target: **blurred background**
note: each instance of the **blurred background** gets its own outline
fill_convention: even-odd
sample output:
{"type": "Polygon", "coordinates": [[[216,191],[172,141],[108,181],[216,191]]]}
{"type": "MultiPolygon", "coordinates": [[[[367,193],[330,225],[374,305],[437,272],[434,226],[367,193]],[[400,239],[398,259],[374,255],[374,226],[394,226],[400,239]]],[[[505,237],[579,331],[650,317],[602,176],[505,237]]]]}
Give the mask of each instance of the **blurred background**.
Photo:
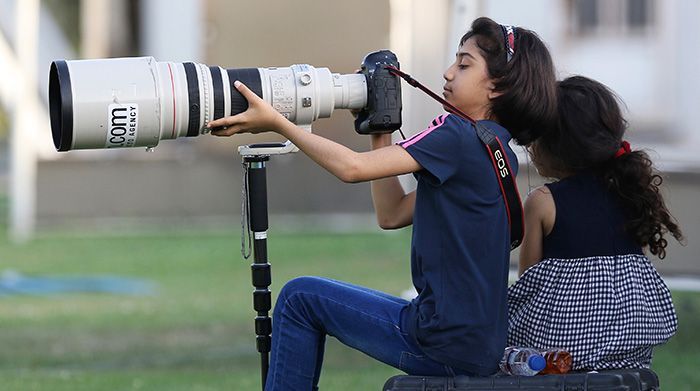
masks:
{"type": "MultiPolygon", "coordinates": [[[[243,172],[236,146],[273,139],[267,136],[241,136],[223,139],[207,136],[162,142],[152,154],[140,149],[56,153],[51,142],[47,96],[48,71],[51,60],[153,55],[159,61],[195,61],[227,68],[285,66],[302,62],[343,74],[355,72],[366,53],[387,47],[396,53],[403,69],[438,92],[442,86],[442,73],[452,60],[459,40],[477,16],[535,30],[549,46],[561,79],[576,73],[598,79],[616,91],[625,102],[631,146],[648,150],[664,178],[664,194],[688,241],[684,247],[670,241],[667,260],[654,263],[672,289],[681,321],[679,335],[658,351],[653,367],[659,372],[666,389],[698,389],[700,376],[691,363],[700,362],[700,345],[695,334],[700,322],[699,244],[700,210],[695,204],[700,195],[700,133],[695,129],[700,120],[700,36],[694,26],[700,15],[700,0],[454,0],[256,1],[228,0],[0,0],[0,284],[0,345],[0,378],[16,389],[258,389],[248,266],[240,255],[240,198],[243,172]],[[51,277],[62,283],[95,277],[122,278],[119,290],[106,290],[102,284],[20,294],[1,288],[24,278],[51,277]]],[[[382,233],[375,225],[368,184],[344,185],[300,153],[274,157],[268,165],[271,262],[273,266],[273,292],[291,277],[303,274],[333,276],[396,294],[411,287],[408,269],[410,229],[382,233]]],[[[321,386],[330,389],[377,389],[395,371],[329,341],[328,365],[321,386]]],[[[404,133],[412,135],[442,111],[429,97],[403,84],[404,133]]],[[[313,131],[361,151],[369,148],[369,138],[355,134],[350,113],[338,110],[330,119],[315,121],[313,131]]],[[[519,183],[521,195],[544,182],[521,153],[519,183]]],[[[411,177],[402,178],[407,190],[415,186],[411,177]]]]}

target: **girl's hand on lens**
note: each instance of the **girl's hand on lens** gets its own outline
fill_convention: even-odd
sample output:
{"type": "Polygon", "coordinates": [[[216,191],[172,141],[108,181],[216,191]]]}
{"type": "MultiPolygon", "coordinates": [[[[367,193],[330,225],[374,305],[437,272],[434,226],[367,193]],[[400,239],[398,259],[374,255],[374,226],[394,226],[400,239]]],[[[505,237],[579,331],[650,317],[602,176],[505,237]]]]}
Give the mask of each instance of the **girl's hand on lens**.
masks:
{"type": "Polygon", "coordinates": [[[236,115],[218,119],[208,123],[207,127],[212,129],[212,134],[216,136],[229,136],[239,133],[260,133],[270,131],[275,131],[280,128],[280,123],[287,120],[270,105],[239,81],[235,81],[234,85],[237,89],[246,99],[249,105],[248,109],[244,112],[236,115]]]}

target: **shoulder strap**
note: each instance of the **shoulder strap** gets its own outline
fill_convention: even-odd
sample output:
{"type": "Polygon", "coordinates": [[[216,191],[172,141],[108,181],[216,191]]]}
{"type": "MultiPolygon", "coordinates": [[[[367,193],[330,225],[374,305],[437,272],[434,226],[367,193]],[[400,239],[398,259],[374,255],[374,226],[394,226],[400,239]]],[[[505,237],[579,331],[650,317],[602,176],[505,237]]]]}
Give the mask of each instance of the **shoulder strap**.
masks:
{"type": "Polygon", "coordinates": [[[497,135],[481,122],[476,121],[417,81],[409,75],[392,66],[385,66],[390,72],[404,79],[408,84],[421,90],[446,107],[448,111],[469,121],[475,126],[477,135],[486,148],[492,163],[503,197],[510,227],[511,245],[511,251],[521,244],[524,233],[523,211],[520,196],[513,175],[512,169],[502,144],[497,135]]]}

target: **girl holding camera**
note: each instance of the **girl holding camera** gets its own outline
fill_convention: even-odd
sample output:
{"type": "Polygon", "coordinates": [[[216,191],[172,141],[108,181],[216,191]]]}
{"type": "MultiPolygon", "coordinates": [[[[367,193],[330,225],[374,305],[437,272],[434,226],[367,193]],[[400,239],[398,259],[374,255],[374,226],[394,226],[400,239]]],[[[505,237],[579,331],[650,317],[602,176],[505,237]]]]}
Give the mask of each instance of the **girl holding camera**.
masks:
{"type": "MultiPolygon", "coordinates": [[[[425,130],[399,144],[393,144],[389,135],[372,135],[372,151],[359,153],[295,126],[242,84],[236,81],[236,87],[249,101],[249,109],[241,114],[211,122],[208,127],[227,127],[213,133],[222,137],[244,132],[256,133],[271,130],[287,138],[318,164],[345,182],[371,181],[372,197],[379,225],[386,230],[413,225],[411,252],[412,277],[418,296],[410,301],[359,286],[319,277],[301,277],[288,282],[281,291],[274,309],[271,360],[266,390],[313,389],[318,385],[326,334],[383,362],[414,375],[490,375],[496,371],[506,343],[507,318],[507,284],[510,244],[508,219],[502,194],[489,156],[472,123],[454,114],[447,113],[435,118],[425,130]],[[396,175],[413,173],[418,182],[417,190],[406,195],[396,175]]],[[[454,61],[444,73],[444,96],[446,100],[474,119],[481,121],[500,138],[512,167],[517,169],[517,158],[506,143],[512,138],[520,144],[529,144],[554,120],[556,108],[556,86],[553,64],[547,48],[535,33],[526,29],[500,25],[487,18],[478,18],[459,42],[454,61]]]]}
{"type": "Polygon", "coordinates": [[[653,346],[664,343],[676,332],[677,321],[670,293],[643,250],[664,259],[668,233],[680,242],[682,233],[670,214],[659,190],[662,179],[653,169],[651,161],[645,151],[633,150],[623,138],[626,126],[615,95],[601,83],[576,75],[558,83],[558,125],[534,142],[529,149],[539,174],[559,180],[536,189],[528,197],[525,204],[525,235],[520,254],[520,279],[509,288],[509,344],[537,348],[564,348],[573,355],[573,370],[598,370],[624,368],[646,368],[650,366],[653,346]]]}

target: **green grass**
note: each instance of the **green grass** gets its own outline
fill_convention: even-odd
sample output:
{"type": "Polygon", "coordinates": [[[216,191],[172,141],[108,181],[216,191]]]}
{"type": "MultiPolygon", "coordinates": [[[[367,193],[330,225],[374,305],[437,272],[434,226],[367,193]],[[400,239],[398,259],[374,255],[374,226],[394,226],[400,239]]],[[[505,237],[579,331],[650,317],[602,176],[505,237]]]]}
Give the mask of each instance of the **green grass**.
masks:
{"type": "MultiPolygon", "coordinates": [[[[0,297],[0,382],[3,390],[254,390],[260,389],[259,357],[254,347],[252,296],[249,261],[242,260],[238,232],[210,235],[151,235],[108,237],[45,236],[21,247],[0,242],[0,261],[3,269],[13,269],[26,274],[57,275],[92,275],[113,274],[150,279],[158,283],[158,295],[144,297],[129,297],[99,294],[77,294],[48,297],[0,297]]],[[[269,254],[273,275],[273,296],[287,280],[299,275],[321,275],[357,283],[396,294],[407,288],[410,281],[407,261],[410,233],[405,231],[391,234],[330,235],[326,234],[280,235],[270,233],[269,254]]],[[[325,389],[379,389],[388,377],[399,372],[329,339],[321,385],[325,389]]]]}
{"type": "MultiPolygon", "coordinates": [[[[254,348],[253,315],[249,262],[240,257],[240,233],[112,236],[44,236],[22,246],[10,245],[0,231],[0,270],[13,269],[23,273],[47,275],[83,275],[114,274],[154,280],[158,285],[158,295],[131,297],[97,294],[78,294],[47,297],[5,297],[0,300],[0,380],[1,390],[256,390],[260,389],[259,358],[254,348]]],[[[299,275],[319,275],[340,279],[397,294],[410,285],[408,266],[410,231],[405,230],[394,233],[338,234],[270,234],[268,251],[273,273],[273,296],[287,280],[299,275]]],[[[700,371],[696,370],[700,355],[700,294],[673,292],[680,320],[679,333],[670,343],[656,350],[654,365],[665,390],[700,390],[700,371]]],[[[320,388],[334,390],[380,390],[384,380],[399,372],[329,339],[320,388]]]]}
{"type": "Polygon", "coordinates": [[[698,368],[700,361],[700,293],[682,292],[672,292],[679,323],[678,333],[666,344],[654,350],[654,355],[652,363],[652,367],[660,377],[662,389],[671,390],[696,391],[700,389],[700,372],[698,368]]]}

